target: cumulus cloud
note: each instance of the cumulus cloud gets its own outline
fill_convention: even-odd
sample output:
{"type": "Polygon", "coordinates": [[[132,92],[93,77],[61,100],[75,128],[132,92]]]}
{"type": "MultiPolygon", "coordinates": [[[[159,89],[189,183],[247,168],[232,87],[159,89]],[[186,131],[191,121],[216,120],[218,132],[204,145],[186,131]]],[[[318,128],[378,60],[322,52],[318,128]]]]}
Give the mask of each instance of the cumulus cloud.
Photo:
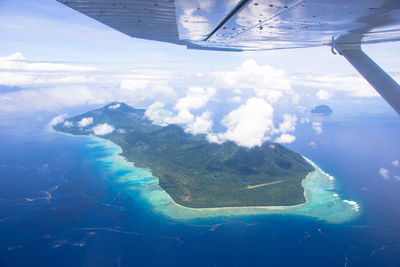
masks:
{"type": "Polygon", "coordinates": [[[183,124],[188,124],[192,123],[195,117],[190,110],[195,110],[204,107],[216,92],[214,88],[190,87],[187,92],[186,95],[178,100],[174,108],[174,109],[178,111],[178,114],[172,117],[167,118],[164,120],[168,123],[183,124]]]}
{"type": "Polygon", "coordinates": [[[296,115],[288,114],[284,114],[283,117],[284,121],[280,124],[278,129],[274,130],[278,133],[284,133],[292,131],[295,131],[296,127],[296,123],[297,119],[296,115]]]}
{"type": "Polygon", "coordinates": [[[323,89],[319,90],[316,94],[317,97],[321,100],[327,100],[331,98],[332,96],[333,95],[329,92],[325,90],[321,90],[323,89]]]}
{"type": "Polygon", "coordinates": [[[398,167],[400,166],[400,164],[399,160],[394,160],[393,162],[392,160],[392,165],[398,167]]]}
{"type": "Polygon", "coordinates": [[[67,120],[67,121],[64,122],[63,126],[67,128],[69,128],[73,126],[73,122],[67,120]]]}
{"type": "Polygon", "coordinates": [[[383,179],[388,180],[390,179],[390,174],[389,170],[384,168],[380,168],[379,170],[379,174],[381,175],[383,179]]]}
{"type": "Polygon", "coordinates": [[[93,133],[96,135],[105,135],[113,132],[116,129],[113,126],[106,123],[102,123],[104,124],[99,124],[92,128],[93,133]]]}
{"type": "Polygon", "coordinates": [[[117,109],[121,106],[119,105],[121,104],[117,103],[113,105],[111,105],[107,108],[112,109],[117,109]]]}
{"type": "Polygon", "coordinates": [[[294,135],[288,134],[283,134],[274,140],[276,141],[274,142],[283,143],[291,143],[295,141],[296,137],[294,135]]]}
{"type": "Polygon", "coordinates": [[[211,143],[215,143],[220,144],[224,142],[225,140],[222,139],[218,137],[218,134],[213,133],[209,133],[206,137],[207,140],[211,143]]]}
{"type": "Polygon", "coordinates": [[[150,69],[137,69],[115,73],[99,69],[95,67],[72,64],[38,62],[26,60],[21,53],[16,53],[10,56],[0,58],[0,84],[11,87],[16,86],[22,88],[13,92],[8,92],[0,96],[0,111],[10,112],[27,111],[33,112],[46,110],[51,111],[66,107],[96,104],[103,104],[115,101],[122,101],[135,105],[149,100],[162,99],[166,102],[176,99],[176,92],[168,83],[176,77],[171,70],[164,76],[162,70],[150,69]]]}
{"type": "Polygon", "coordinates": [[[123,79],[120,84],[120,89],[124,91],[128,92],[132,95],[134,95],[137,102],[142,101],[149,99],[162,99],[171,100],[176,98],[176,93],[174,89],[170,86],[169,86],[167,82],[162,80],[161,81],[153,80],[127,79],[123,79]]]}
{"type": "Polygon", "coordinates": [[[256,61],[252,60],[246,60],[242,65],[234,70],[228,71],[219,71],[214,73],[215,78],[216,77],[218,85],[223,85],[228,88],[255,88],[259,89],[266,88],[282,90],[291,90],[291,85],[290,81],[286,78],[283,70],[277,70],[268,65],[262,66],[258,65],[256,61]]]}
{"type": "Polygon", "coordinates": [[[181,110],[188,109],[186,110],[194,109],[198,109],[204,106],[216,92],[217,91],[213,88],[191,87],[190,87],[185,97],[180,98],[177,102],[174,109],[181,110]]]}
{"type": "Polygon", "coordinates": [[[93,122],[93,118],[91,117],[86,117],[88,118],[83,118],[78,122],[78,126],[81,127],[86,127],[92,124],[93,122]]]}
{"type": "Polygon", "coordinates": [[[273,115],[273,107],[263,99],[257,98],[251,98],[246,103],[241,105],[238,109],[232,111],[222,119],[222,124],[227,128],[226,132],[215,135],[211,135],[207,138],[212,142],[221,142],[227,140],[233,141],[242,146],[250,147],[259,146],[265,141],[270,139],[269,135],[274,131],[273,115]]]}
{"type": "Polygon", "coordinates": [[[55,117],[49,122],[49,126],[54,126],[63,122],[64,122],[65,118],[69,115],[67,114],[62,114],[60,115],[59,115],[55,117]]]}
{"type": "Polygon", "coordinates": [[[165,104],[159,101],[156,101],[147,108],[145,112],[145,117],[153,121],[160,121],[164,118],[163,117],[161,113],[163,109],[165,106],[165,104]]]}
{"type": "Polygon", "coordinates": [[[194,115],[188,110],[186,109],[182,109],[184,110],[180,110],[176,116],[166,118],[165,120],[167,123],[174,124],[187,124],[191,123],[194,119],[194,115]]]}
{"type": "Polygon", "coordinates": [[[235,88],[248,88],[252,89],[258,98],[263,98],[270,103],[273,103],[284,100],[284,96],[291,96],[293,102],[297,103],[300,96],[293,91],[290,79],[286,76],[284,70],[275,69],[268,65],[262,66],[258,65],[256,61],[252,60],[247,60],[239,67],[234,70],[222,71],[218,71],[213,74],[216,79],[215,83],[218,87],[230,89],[235,88]]]}
{"type": "Polygon", "coordinates": [[[232,111],[223,118],[221,124],[227,128],[225,132],[217,133],[208,133],[207,138],[210,142],[221,143],[228,140],[236,142],[239,145],[249,147],[260,146],[265,141],[271,140],[276,135],[280,135],[275,137],[274,141],[281,143],[292,143],[296,138],[293,134],[288,133],[295,131],[297,119],[296,115],[287,113],[283,114],[283,120],[276,129],[274,119],[274,110],[271,104],[267,102],[264,98],[258,98],[254,97],[249,99],[245,104],[243,104],[236,109],[232,111]]]}
{"type": "Polygon", "coordinates": [[[316,132],[317,134],[321,134],[322,132],[322,123],[320,122],[312,122],[312,127],[316,132]]]}
{"type": "Polygon", "coordinates": [[[207,111],[200,116],[197,116],[194,120],[194,121],[190,123],[185,127],[185,131],[189,133],[195,134],[206,133],[210,132],[211,129],[213,124],[212,120],[210,119],[211,115],[211,113],[207,111]]]}

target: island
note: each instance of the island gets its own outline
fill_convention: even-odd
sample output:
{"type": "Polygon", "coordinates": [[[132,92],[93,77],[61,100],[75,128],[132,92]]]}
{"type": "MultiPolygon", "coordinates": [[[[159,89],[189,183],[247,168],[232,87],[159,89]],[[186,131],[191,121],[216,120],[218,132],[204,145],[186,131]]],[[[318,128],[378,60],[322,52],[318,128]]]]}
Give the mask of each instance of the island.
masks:
{"type": "Polygon", "coordinates": [[[109,140],[122,148],[122,156],[134,163],[136,167],[149,168],[154,176],[158,178],[160,187],[172,198],[174,202],[185,207],[198,208],[263,206],[292,206],[301,204],[306,202],[302,182],[310,172],[316,170],[302,156],[277,143],[265,142],[259,147],[247,148],[228,141],[221,144],[212,143],[208,142],[204,134],[193,135],[185,132],[183,128],[177,125],[160,126],[145,118],[145,109],[135,109],[123,103],[114,102],[99,109],[93,110],[80,115],[68,118],[52,127],[57,131],[77,135],[95,135],[109,140]]]}
{"type": "Polygon", "coordinates": [[[312,108],[311,113],[323,114],[324,115],[329,115],[333,113],[333,110],[327,105],[318,105],[320,106],[316,106],[313,110],[312,108]]]}

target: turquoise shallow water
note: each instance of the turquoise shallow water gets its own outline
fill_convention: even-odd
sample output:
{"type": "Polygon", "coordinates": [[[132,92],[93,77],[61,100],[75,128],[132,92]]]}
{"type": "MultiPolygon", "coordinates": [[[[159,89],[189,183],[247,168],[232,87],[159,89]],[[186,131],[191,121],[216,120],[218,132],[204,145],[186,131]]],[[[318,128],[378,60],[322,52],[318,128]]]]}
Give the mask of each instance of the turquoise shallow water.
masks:
{"type": "Polygon", "coordinates": [[[121,156],[122,149],[117,145],[107,140],[96,137],[91,137],[94,142],[91,146],[98,147],[102,147],[106,152],[104,157],[98,158],[98,162],[107,169],[110,173],[114,173],[118,183],[126,184],[127,190],[138,191],[147,200],[154,211],[162,214],[174,220],[188,220],[202,218],[209,218],[223,216],[234,216],[268,214],[288,214],[293,215],[308,216],[331,223],[341,223],[348,222],[355,219],[360,216],[361,210],[360,205],[356,202],[352,200],[344,199],[335,191],[335,179],[331,176],[323,171],[314,163],[310,159],[305,158],[308,162],[314,166],[316,170],[308,175],[303,181],[303,186],[305,190],[306,203],[294,206],[238,207],[210,208],[189,208],[176,204],[172,199],[158,184],[158,178],[153,176],[150,169],[146,168],[138,168],[121,156]]]}

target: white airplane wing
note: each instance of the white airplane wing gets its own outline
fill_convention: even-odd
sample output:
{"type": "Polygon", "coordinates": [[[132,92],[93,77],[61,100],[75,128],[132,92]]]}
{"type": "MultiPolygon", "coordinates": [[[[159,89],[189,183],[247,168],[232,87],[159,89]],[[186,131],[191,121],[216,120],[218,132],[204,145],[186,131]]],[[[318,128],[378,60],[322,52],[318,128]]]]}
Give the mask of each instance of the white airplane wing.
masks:
{"type": "Polygon", "coordinates": [[[73,0],[56,0],[131,37],[161,41],[184,45],[192,49],[226,50],[231,51],[265,50],[322,46],[332,46],[332,52],[341,54],[359,71],[400,115],[400,86],[360,49],[362,44],[400,41],[400,0],[262,0],[73,0]]]}

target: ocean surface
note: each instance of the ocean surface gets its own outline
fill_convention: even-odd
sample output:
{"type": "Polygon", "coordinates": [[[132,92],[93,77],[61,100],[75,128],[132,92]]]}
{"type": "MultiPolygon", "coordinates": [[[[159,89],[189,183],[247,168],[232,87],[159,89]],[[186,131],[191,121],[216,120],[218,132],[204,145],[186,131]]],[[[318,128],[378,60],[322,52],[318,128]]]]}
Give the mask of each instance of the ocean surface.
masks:
{"type": "MultiPolygon", "coordinates": [[[[394,176],[400,176],[400,168],[391,164],[395,159],[400,160],[400,120],[396,117],[317,118],[323,123],[321,135],[316,133],[309,125],[298,125],[296,133],[297,141],[287,146],[310,159],[324,171],[335,178],[334,194],[339,195],[341,199],[353,201],[359,205],[358,215],[339,223],[309,216],[281,214],[265,214],[233,216],[233,212],[210,218],[177,218],[163,211],[160,198],[146,189],[154,179],[148,169],[136,169],[131,165],[122,162],[116,155],[116,147],[96,139],[49,132],[47,125],[52,116],[0,118],[0,266],[400,266],[400,183],[394,176]],[[382,167],[389,171],[389,180],[384,179],[378,172],[382,167]]],[[[326,206],[327,215],[332,207],[326,206]]]]}

